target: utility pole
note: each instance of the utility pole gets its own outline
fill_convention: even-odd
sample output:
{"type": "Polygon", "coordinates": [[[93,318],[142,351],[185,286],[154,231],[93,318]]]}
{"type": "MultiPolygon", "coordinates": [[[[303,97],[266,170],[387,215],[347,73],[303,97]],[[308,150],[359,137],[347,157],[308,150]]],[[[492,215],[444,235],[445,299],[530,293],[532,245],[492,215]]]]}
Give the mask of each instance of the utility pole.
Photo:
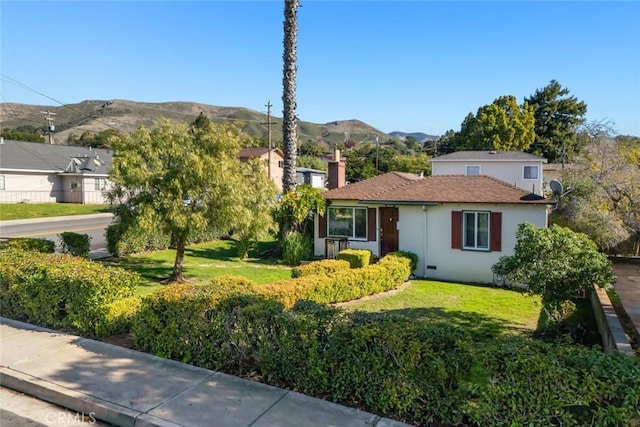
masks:
{"type": "Polygon", "coordinates": [[[379,138],[380,137],[376,136],[376,168],[375,175],[377,176],[379,172],[379,138]]]}
{"type": "Polygon", "coordinates": [[[56,114],[49,111],[41,111],[42,114],[45,114],[45,118],[47,122],[47,129],[46,133],[48,136],[48,142],[49,144],[53,144],[53,132],[55,131],[55,127],[53,122],[54,118],[51,116],[55,116],[56,114]]]}
{"type": "Polygon", "coordinates": [[[271,125],[276,124],[273,122],[271,122],[271,109],[272,105],[269,99],[266,105],[267,109],[267,122],[261,124],[266,124],[267,126],[268,149],[268,176],[271,180],[271,160],[272,142],[271,129],[271,125]]]}

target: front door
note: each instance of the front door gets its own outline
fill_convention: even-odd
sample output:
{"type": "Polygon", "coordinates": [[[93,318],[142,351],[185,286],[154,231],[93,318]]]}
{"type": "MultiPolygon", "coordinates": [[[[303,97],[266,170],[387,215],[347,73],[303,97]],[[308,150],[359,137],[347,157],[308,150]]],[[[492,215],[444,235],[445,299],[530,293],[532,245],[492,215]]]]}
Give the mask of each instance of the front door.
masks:
{"type": "Polygon", "coordinates": [[[380,257],[384,256],[388,253],[393,252],[398,250],[399,235],[397,227],[398,217],[399,219],[398,208],[386,207],[379,207],[381,228],[380,231],[380,257]]]}

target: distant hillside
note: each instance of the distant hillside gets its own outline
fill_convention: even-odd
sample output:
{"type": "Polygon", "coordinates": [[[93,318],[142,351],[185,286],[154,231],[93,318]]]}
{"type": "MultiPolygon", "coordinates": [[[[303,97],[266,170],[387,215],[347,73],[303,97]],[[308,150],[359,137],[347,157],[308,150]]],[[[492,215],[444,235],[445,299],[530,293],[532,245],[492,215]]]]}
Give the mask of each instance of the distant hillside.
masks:
{"type": "MultiPolygon", "coordinates": [[[[70,134],[78,136],[87,131],[96,132],[112,129],[125,133],[135,130],[139,125],[152,126],[154,121],[162,116],[173,121],[192,122],[202,112],[213,122],[232,120],[242,122],[245,132],[254,137],[267,137],[267,115],[244,107],[223,107],[187,102],[144,103],[125,100],[101,101],[89,100],[78,103],[58,107],[9,103],[0,103],[0,126],[4,129],[13,129],[23,126],[33,126],[43,129],[47,126],[42,111],[54,113],[55,142],[65,144],[70,134]]],[[[332,121],[325,124],[318,124],[302,121],[298,122],[298,130],[300,142],[320,142],[329,146],[348,141],[358,143],[375,141],[376,135],[382,140],[390,138],[385,133],[359,120],[332,121]]],[[[282,141],[282,118],[271,116],[273,141],[282,141]]]]}
{"type": "Polygon", "coordinates": [[[434,140],[439,138],[439,136],[426,134],[427,133],[419,132],[407,133],[399,131],[395,131],[388,134],[391,135],[390,136],[403,139],[409,136],[414,138],[420,142],[424,142],[430,140],[434,140]]]}

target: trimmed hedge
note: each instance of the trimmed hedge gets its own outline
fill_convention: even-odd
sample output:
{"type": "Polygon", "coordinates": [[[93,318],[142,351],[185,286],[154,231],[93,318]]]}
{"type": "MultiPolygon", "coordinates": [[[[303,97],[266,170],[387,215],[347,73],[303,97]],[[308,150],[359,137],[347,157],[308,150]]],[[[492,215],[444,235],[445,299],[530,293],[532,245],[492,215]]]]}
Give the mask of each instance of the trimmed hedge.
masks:
{"type": "Polygon", "coordinates": [[[598,350],[566,344],[549,344],[522,337],[508,336],[489,341],[476,341],[467,329],[442,322],[427,322],[397,317],[346,313],[337,308],[300,300],[290,311],[271,299],[252,294],[219,297],[211,286],[170,285],[156,294],[145,298],[136,320],[135,337],[140,349],[231,374],[261,378],[268,383],[320,397],[419,425],[511,426],[516,425],[629,425],[640,416],[640,359],[607,355],[598,350]]]}
{"type": "Polygon", "coordinates": [[[365,267],[371,264],[372,252],[368,250],[358,249],[346,249],[337,253],[337,259],[342,260],[349,261],[351,268],[360,268],[365,267]]]}
{"type": "Polygon", "coordinates": [[[405,282],[410,274],[410,259],[403,255],[394,255],[390,254],[385,257],[377,264],[367,266],[363,268],[343,270],[339,270],[328,276],[323,274],[306,276],[271,283],[256,288],[256,292],[262,295],[273,298],[290,308],[298,301],[307,300],[322,303],[332,303],[348,301],[381,292],[397,288],[405,282]]]}
{"type": "Polygon", "coordinates": [[[64,232],[58,235],[61,238],[62,252],[67,253],[79,257],[88,258],[90,253],[90,245],[91,237],[87,234],[82,234],[71,232],[64,232]]]}
{"type": "Polygon", "coordinates": [[[139,275],[114,267],[109,267],[84,259],[62,254],[39,254],[18,250],[2,250],[0,254],[0,301],[4,315],[46,326],[68,330],[99,337],[109,333],[113,330],[123,330],[128,328],[127,318],[131,318],[132,310],[111,305],[122,299],[132,297],[136,288],[141,282],[139,275]]]}
{"type": "Polygon", "coordinates": [[[328,275],[340,270],[346,270],[351,268],[349,262],[345,260],[324,259],[324,260],[315,261],[307,264],[292,268],[291,277],[295,278],[314,275],[328,275]]]}
{"type": "Polygon", "coordinates": [[[7,240],[0,242],[0,250],[7,249],[18,249],[26,251],[35,251],[45,253],[55,253],[55,242],[53,241],[41,238],[11,238],[7,240]]]}

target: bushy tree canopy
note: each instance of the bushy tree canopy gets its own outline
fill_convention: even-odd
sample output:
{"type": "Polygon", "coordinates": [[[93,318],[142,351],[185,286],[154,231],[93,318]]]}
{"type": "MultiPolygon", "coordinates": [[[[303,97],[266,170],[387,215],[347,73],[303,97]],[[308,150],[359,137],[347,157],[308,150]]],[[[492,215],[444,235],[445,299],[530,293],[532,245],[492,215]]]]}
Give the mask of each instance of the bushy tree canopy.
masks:
{"type": "Polygon", "coordinates": [[[584,294],[594,285],[607,286],[613,282],[614,277],[611,263],[606,256],[598,252],[596,245],[584,234],[575,232],[568,228],[555,225],[545,228],[539,228],[529,223],[524,223],[519,226],[514,255],[502,257],[493,267],[493,272],[504,276],[512,284],[526,285],[529,293],[539,295],[552,316],[562,312],[563,303],[584,294]]]}
{"type": "Polygon", "coordinates": [[[554,79],[544,88],[536,90],[534,94],[524,100],[534,108],[535,126],[535,141],[529,149],[531,153],[545,157],[550,163],[559,162],[565,163],[573,156],[579,153],[581,148],[577,136],[578,126],[584,122],[584,117],[587,111],[587,105],[573,96],[569,96],[569,90],[563,87],[554,79]]]}
{"type": "Polygon", "coordinates": [[[251,168],[239,161],[238,154],[244,142],[244,137],[237,125],[203,123],[199,126],[184,124],[173,125],[168,120],[160,120],[151,130],[141,126],[136,132],[112,139],[115,157],[110,179],[116,184],[111,196],[130,205],[136,212],[140,226],[149,230],[157,227],[173,237],[177,245],[175,265],[169,281],[183,281],[182,266],[186,241],[192,233],[213,229],[223,232],[237,227],[255,234],[253,227],[259,226],[247,218],[255,218],[259,223],[263,219],[258,215],[275,196],[275,186],[269,181],[259,179],[251,168]]]}

